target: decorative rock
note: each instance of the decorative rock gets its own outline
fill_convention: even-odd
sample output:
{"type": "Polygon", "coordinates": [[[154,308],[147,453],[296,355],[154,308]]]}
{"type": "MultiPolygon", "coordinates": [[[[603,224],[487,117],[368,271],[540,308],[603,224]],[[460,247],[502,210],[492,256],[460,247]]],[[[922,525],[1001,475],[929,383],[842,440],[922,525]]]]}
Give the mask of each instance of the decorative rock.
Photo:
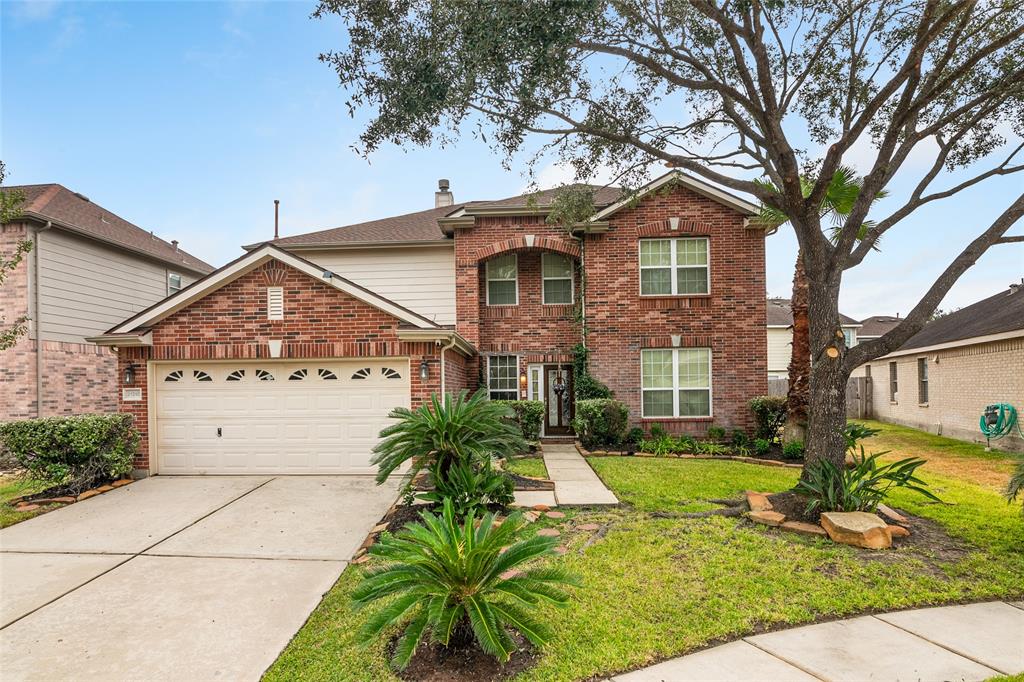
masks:
{"type": "Polygon", "coordinates": [[[387,530],[389,524],[385,523],[381,523],[374,526],[370,533],[377,534],[387,530]]]}
{"type": "Polygon", "coordinates": [[[61,497],[36,499],[33,503],[40,504],[68,504],[76,502],[76,498],[72,496],[63,496],[61,497]]]}
{"type": "Polygon", "coordinates": [[[550,510],[552,508],[548,505],[544,504],[537,504],[532,507],[532,510],[540,512],[545,512],[550,510]]]}
{"type": "Polygon", "coordinates": [[[551,519],[566,519],[566,514],[562,512],[556,511],[549,511],[545,513],[545,516],[551,519]]]}
{"type": "Polygon", "coordinates": [[[133,482],[133,479],[129,478],[121,479],[112,482],[111,484],[114,488],[118,488],[129,484],[133,482]]]}
{"type": "Polygon", "coordinates": [[[766,511],[752,511],[745,514],[749,519],[756,523],[774,527],[780,526],[785,520],[785,515],[778,512],[764,510],[766,511]]]}
{"type": "Polygon", "coordinates": [[[82,493],[77,496],[77,501],[82,501],[101,494],[100,490],[88,490],[82,493]]]}
{"type": "Polygon", "coordinates": [[[884,519],[892,523],[908,523],[908,519],[890,507],[884,504],[878,504],[876,512],[884,519]]]}
{"type": "Polygon", "coordinates": [[[366,537],[360,548],[363,549],[367,549],[375,543],[376,539],[374,535],[372,533],[366,537]]]}
{"type": "Polygon", "coordinates": [[[105,485],[98,487],[96,490],[101,493],[104,493],[112,490],[115,488],[111,485],[105,485]]]}
{"type": "Polygon", "coordinates": [[[591,532],[599,530],[600,526],[599,524],[589,523],[587,524],[583,524],[577,527],[581,531],[591,532]]]}
{"type": "Polygon", "coordinates": [[[864,512],[826,512],[821,515],[821,524],[833,541],[854,546],[870,549],[883,549],[891,547],[891,537],[887,529],[887,525],[877,515],[864,512]]]}
{"type": "Polygon", "coordinates": [[[540,516],[535,512],[529,511],[522,514],[523,519],[529,523],[535,522],[540,516]]]}
{"type": "Polygon", "coordinates": [[[910,532],[908,529],[898,525],[887,525],[887,529],[891,537],[894,538],[900,537],[901,538],[910,536],[910,532]]]}
{"type": "Polygon", "coordinates": [[[352,561],[352,564],[361,564],[367,562],[371,558],[369,554],[363,554],[352,561]]]}
{"type": "Polygon", "coordinates": [[[773,506],[765,494],[751,491],[746,491],[745,494],[750,511],[754,512],[769,511],[773,509],[773,506]]]}
{"type": "Polygon", "coordinates": [[[23,504],[16,507],[15,511],[20,512],[26,512],[33,511],[40,508],[40,504],[23,504]]]}
{"type": "Polygon", "coordinates": [[[820,525],[796,521],[787,521],[781,524],[780,528],[784,530],[806,535],[827,537],[827,533],[820,525]]]}
{"type": "Polygon", "coordinates": [[[551,528],[545,528],[538,531],[537,535],[544,537],[559,537],[560,533],[557,529],[551,528]]]}

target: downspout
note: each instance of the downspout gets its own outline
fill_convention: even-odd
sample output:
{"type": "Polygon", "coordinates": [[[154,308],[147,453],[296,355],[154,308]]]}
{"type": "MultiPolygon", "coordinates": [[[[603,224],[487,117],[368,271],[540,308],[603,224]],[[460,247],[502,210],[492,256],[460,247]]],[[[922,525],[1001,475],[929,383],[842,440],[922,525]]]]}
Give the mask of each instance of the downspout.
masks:
{"type": "MultiPolygon", "coordinates": [[[[447,345],[443,346],[440,351],[440,378],[441,398],[443,398],[445,394],[446,380],[445,357],[445,352],[453,347],[457,341],[454,333],[447,345]]],[[[437,342],[440,346],[440,341],[437,342]]]]}
{"type": "Polygon", "coordinates": [[[41,331],[41,318],[39,276],[39,261],[40,243],[39,236],[41,232],[49,229],[53,226],[51,221],[47,221],[42,227],[36,227],[34,231],[33,246],[33,271],[32,275],[33,297],[33,324],[36,340],[35,374],[36,392],[36,417],[40,419],[43,415],[43,343],[41,331]]]}

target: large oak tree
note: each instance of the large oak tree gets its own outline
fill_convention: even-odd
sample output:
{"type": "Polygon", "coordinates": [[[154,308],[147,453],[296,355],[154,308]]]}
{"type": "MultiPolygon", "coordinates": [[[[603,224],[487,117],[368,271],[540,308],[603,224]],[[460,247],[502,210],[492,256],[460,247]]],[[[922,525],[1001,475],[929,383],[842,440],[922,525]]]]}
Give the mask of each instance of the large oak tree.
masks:
{"type": "Polygon", "coordinates": [[[859,265],[882,237],[923,206],[947,199],[988,179],[1024,170],[1018,158],[1024,117],[1024,4],[1017,0],[526,0],[433,2],[405,0],[322,0],[313,16],[340,15],[348,28],[344,47],[323,55],[347,90],[351,112],[373,112],[361,136],[361,152],[369,153],[385,143],[446,144],[472,132],[487,141],[507,160],[539,139],[536,153],[556,153],[584,179],[609,166],[628,182],[657,161],[752,196],[786,216],[797,238],[807,280],[812,367],[807,446],[808,461],[825,458],[840,464],[844,454],[844,386],[853,368],[899,347],[922,327],[954,283],[990,246],[1024,239],[1006,234],[1024,212],[1024,194],[1007,196],[999,216],[989,225],[964,225],[971,237],[900,324],[883,337],[847,349],[843,344],[837,303],[844,272],[859,265]],[[832,177],[855,146],[872,150],[859,195],[837,231],[823,221],[820,208],[832,177]],[[891,191],[894,207],[864,231],[868,210],[877,194],[913,172],[904,166],[911,154],[929,161],[904,192],[891,191]],[[810,179],[810,192],[803,191],[802,177],[810,179]]]}

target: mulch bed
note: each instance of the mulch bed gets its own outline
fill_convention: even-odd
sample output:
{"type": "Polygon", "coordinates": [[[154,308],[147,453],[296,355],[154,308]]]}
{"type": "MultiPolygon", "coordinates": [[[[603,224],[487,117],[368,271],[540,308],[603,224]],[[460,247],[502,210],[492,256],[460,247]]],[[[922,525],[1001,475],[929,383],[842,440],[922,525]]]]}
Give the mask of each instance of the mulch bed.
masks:
{"type": "Polygon", "coordinates": [[[496,682],[509,679],[533,666],[537,658],[524,638],[514,633],[513,638],[519,647],[507,663],[502,664],[476,646],[470,646],[459,649],[446,649],[435,643],[421,645],[411,660],[409,666],[399,674],[400,679],[418,682],[496,682]]]}
{"type": "Polygon", "coordinates": [[[394,533],[400,530],[407,524],[420,522],[420,513],[430,509],[431,504],[425,504],[401,505],[396,507],[392,516],[386,520],[388,525],[385,532],[394,533]]]}
{"type": "Polygon", "coordinates": [[[552,481],[532,478],[521,476],[517,474],[509,472],[505,472],[513,481],[515,490],[525,491],[548,490],[554,490],[554,485],[552,481]]]}
{"type": "Polygon", "coordinates": [[[809,500],[806,496],[790,491],[768,495],[768,498],[772,505],[774,511],[784,514],[787,520],[818,524],[820,520],[820,513],[816,510],[812,512],[807,511],[809,500]]]}

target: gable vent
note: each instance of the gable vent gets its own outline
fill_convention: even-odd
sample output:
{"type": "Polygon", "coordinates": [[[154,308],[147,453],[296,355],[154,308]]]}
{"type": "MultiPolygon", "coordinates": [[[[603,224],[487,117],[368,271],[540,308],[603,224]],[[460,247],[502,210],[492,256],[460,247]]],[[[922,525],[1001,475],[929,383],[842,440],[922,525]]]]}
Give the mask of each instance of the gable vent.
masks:
{"type": "Polygon", "coordinates": [[[283,320],[284,314],[284,295],[282,287],[267,287],[267,320],[283,320]]]}

